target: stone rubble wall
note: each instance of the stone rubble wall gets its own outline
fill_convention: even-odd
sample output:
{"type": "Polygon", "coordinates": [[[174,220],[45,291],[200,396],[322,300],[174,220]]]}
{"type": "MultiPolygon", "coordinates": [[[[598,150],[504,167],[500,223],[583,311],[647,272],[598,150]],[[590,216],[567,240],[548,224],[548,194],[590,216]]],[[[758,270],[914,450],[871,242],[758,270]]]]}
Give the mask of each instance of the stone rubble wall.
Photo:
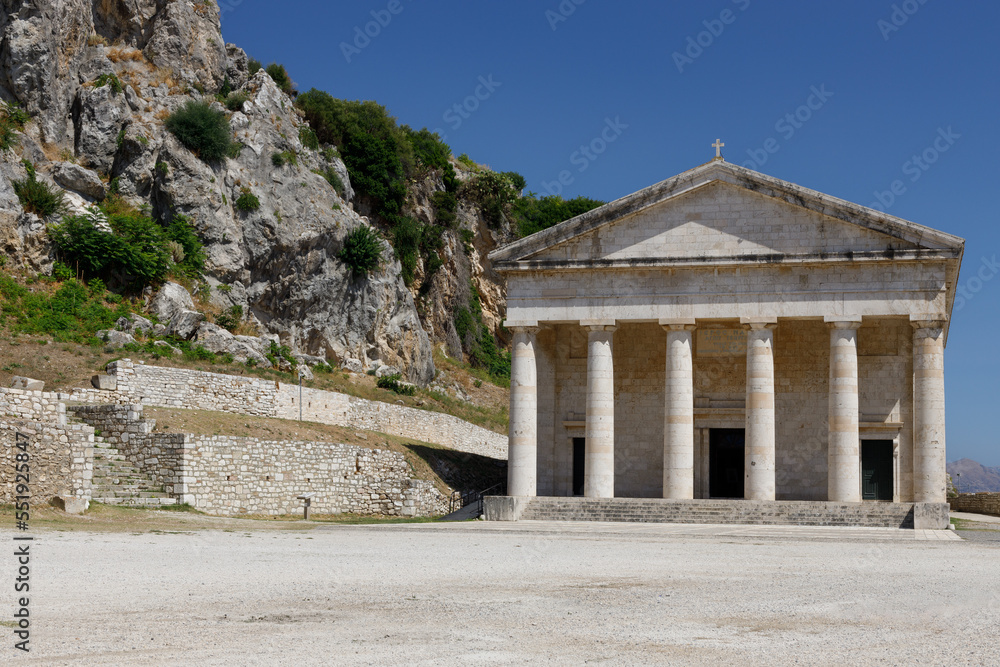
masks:
{"type": "MultiPolygon", "coordinates": [[[[112,391],[76,390],[68,397],[78,402],[132,404],[219,411],[296,420],[300,416],[299,386],[255,378],[137,364],[125,358],[108,365],[107,372],[117,378],[117,389],[112,391]]],[[[482,428],[450,415],[354,397],[339,393],[303,387],[302,392],[302,418],[308,421],[380,432],[437,444],[459,451],[507,460],[507,436],[482,428]]]]}
{"type": "Polygon", "coordinates": [[[302,511],[303,501],[296,497],[305,493],[315,493],[310,510],[317,514],[347,513],[369,515],[426,516],[448,513],[448,499],[429,481],[411,479],[408,465],[402,454],[383,450],[373,450],[351,445],[314,442],[284,442],[225,436],[186,436],[185,501],[206,513],[224,515],[253,514],[273,515],[296,514],[302,511]]]}
{"type": "Polygon", "coordinates": [[[972,494],[967,493],[948,499],[949,506],[952,511],[965,512],[996,516],[1000,516],[1000,493],[992,492],[981,492],[972,494]]]}
{"type": "Polygon", "coordinates": [[[18,495],[16,471],[17,461],[16,433],[20,432],[29,438],[28,482],[31,507],[36,507],[56,496],[68,496],[90,499],[93,474],[93,428],[80,424],[60,425],[50,422],[0,418],[0,469],[7,471],[0,482],[0,503],[14,504],[18,495]]]}
{"type": "Polygon", "coordinates": [[[227,515],[250,514],[275,515],[299,513],[303,504],[296,496],[313,491],[312,511],[322,514],[347,513],[373,515],[427,516],[447,513],[447,498],[429,481],[411,479],[410,467],[401,453],[332,443],[268,441],[253,438],[154,433],[155,421],[143,419],[143,405],[72,406],[69,411],[100,431],[102,437],[136,467],[175,498],[209,514],[227,515]]]}
{"type": "Polygon", "coordinates": [[[0,417],[6,416],[10,418],[51,423],[62,426],[66,424],[65,405],[61,402],[66,400],[63,394],[48,392],[16,389],[0,388],[0,417]]]}

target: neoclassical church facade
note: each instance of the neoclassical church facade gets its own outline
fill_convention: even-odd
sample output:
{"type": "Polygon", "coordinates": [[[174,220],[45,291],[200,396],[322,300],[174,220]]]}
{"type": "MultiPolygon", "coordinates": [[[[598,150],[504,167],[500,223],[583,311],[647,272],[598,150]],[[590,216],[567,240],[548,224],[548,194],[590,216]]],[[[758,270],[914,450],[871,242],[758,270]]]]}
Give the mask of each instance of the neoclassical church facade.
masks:
{"type": "Polygon", "coordinates": [[[613,498],[800,500],[858,503],[872,501],[943,503],[946,498],[944,379],[944,352],[964,244],[960,238],[743,168],[718,159],[494,251],[489,257],[507,280],[507,328],[513,332],[508,495],[613,498]]]}

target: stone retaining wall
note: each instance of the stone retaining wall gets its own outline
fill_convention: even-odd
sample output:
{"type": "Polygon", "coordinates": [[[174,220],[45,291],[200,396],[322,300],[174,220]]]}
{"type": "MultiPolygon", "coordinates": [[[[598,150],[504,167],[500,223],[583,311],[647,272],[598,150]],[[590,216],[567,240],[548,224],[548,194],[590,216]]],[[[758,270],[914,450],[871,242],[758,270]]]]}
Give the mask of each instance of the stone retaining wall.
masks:
{"type": "Polygon", "coordinates": [[[371,515],[426,516],[447,513],[447,498],[429,481],[412,479],[409,465],[401,453],[333,443],[272,441],[241,437],[153,433],[155,420],[143,420],[143,405],[71,406],[70,411],[93,427],[131,463],[180,502],[186,502],[206,513],[224,515],[251,514],[277,515],[301,512],[302,502],[296,496],[311,492],[317,494],[311,503],[314,512],[324,514],[347,513],[371,515]]]}
{"type": "Polygon", "coordinates": [[[60,425],[65,425],[65,405],[61,402],[65,400],[66,395],[57,393],[6,388],[0,388],[0,416],[6,416],[11,418],[32,421],[38,421],[60,425]]]}
{"type": "MultiPolygon", "coordinates": [[[[79,402],[137,404],[207,410],[298,420],[300,412],[299,386],[255,378],[136,364],[126,359],[109,364],[107,370],[118,381],[116,390],[100,391],[88,389],[74,390],[69,398],[79,402]]],[[[507,436],[477,426],[450,415],[359,398],[340,393],[302,387],[302,415],[304,420],[379,432],[426,441],[456,450],[505,460],[507,456],[507,436]]]]}
{"type": "Polygon", "coordinates": [[[980,492],[972,494],[966,493],[953,498],[948,498],[949,506],[952,511],[975,513],[996,516],[1000,516],[1000,493],[992,492],[980,492]]]}
{"type": "Polygon", "coordinates": [[[447,498],[428,481],[411,479],[409,466],[402,454],[341,444],[313,442],[283,442],[224,436],[185,436],[185,501],[206,513],[227,515],[248,514],[280,515],[301,513],[303,504],[296,496],[313,492],[312,511],[318,514],[349,513],[371,515],[427,516],[447,513],[447,498]]]}
{"type": "Polygon", "coordinates": [[[13,504],[18,496],[17,487],[16,466],[23,462],[17,462],[16,432],[28,436],[28,483],[31,506],[36,507],[56,496],[67,496],[90,499],[93,474],[93,429],[83,424],[72,424],[65,426],[50,423],[16,419],[0,419],[0,468],[6,472],[0,481],[0,503],[13,504]]]}

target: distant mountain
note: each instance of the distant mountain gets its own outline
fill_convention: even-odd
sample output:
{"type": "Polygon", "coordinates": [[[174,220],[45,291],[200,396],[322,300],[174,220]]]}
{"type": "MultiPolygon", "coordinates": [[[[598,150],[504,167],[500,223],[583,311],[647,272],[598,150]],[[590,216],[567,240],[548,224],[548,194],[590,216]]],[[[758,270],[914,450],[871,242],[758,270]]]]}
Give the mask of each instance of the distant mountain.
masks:
{"type": "Polygon", "coordinates": [[[957,461],[947,463],[947,472],[951,475],[952,481],[963,493],[981,492],[985,491],[994,492],[1000,492],[1000,467],[988,467],[970,459],[964,458],[957,461]],[[956,473],[961,473],[960,479],[956,473]]]}

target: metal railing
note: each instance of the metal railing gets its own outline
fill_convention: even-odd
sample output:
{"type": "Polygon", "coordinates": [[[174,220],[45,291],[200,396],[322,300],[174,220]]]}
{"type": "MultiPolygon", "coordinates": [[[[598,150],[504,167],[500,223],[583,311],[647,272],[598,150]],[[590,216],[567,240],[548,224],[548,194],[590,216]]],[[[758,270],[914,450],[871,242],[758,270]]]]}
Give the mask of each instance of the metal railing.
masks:
{"type": "Polygon", "coordinates": [[[478,515],[483,515],[483,497],[490,495],[506,495],[506,481],[501,481],[485,489],[464,492],[455,491],[451,494],[449,512],[453,512],[463,508],[474,503],[478,504],[477,511],[478,515]]]}

